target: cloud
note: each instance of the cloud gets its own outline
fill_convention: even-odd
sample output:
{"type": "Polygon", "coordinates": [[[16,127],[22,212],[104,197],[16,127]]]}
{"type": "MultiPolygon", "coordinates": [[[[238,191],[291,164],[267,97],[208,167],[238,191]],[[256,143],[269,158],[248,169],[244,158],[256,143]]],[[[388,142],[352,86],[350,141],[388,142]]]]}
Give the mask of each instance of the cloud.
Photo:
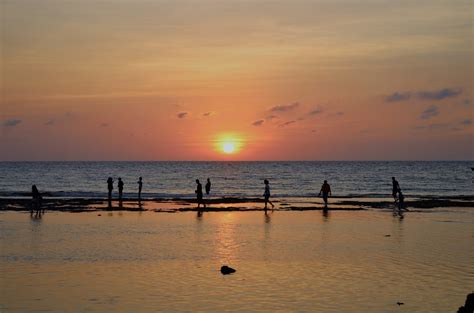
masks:
{"type": "Polygon", "coordinates": [[[421,91],[417,93],[418,98],[424,100],[441,100],[446,98],[455,97],[461,94],[462,93],[462,89],[443,88],[443,89],[438,90],[434,91],[421,91]]]}
{"type": "Polygon", "coordinates": [[[188,112],[179,112],[177,115],[177,116],[179,119],[183,119],[187,117],[188,116],[188,112]]]}
{"type": "Polygon", "coordinates": [[[413,127],[414,130],[439,130],[448,128],[450,126],[449,123],[434,123],[436,124],[422,125],[413,127]]]}
{"type": "Polygon", "coordinates": [[[55,124],[56,122],[56,120],[55,119],[51,119],[49,120],[45,123],[43,124],[46,126],[51,126],[55,124]]]}
{"type": "Polygon", "coordinates": [[[307,114],[311,116],[321,114],[323,112],[322,108],[316,108],[314,109],[307,114]]]}
{"type": "Polygon", "coordinates": [[[472,125],[472,119],[466,119],[462,121],[461,124],[462,125],[467,126],[472,125]]]}
{"type": "Polygon", "coordinates": [[[265,121],[266,120],[261,119],[256,121],[255,121],[251,124],[254,126],[258,127],[263,125],[265,121]]]}
{"type": "Polygon", "coordinates": [[[410,92],[412,91],[401,92],[397,91],[392,94],[385,97],[385,102],[397,102],[406,101],[412,98],[413,95],[415,95],[417,99],[423,100],[434,101],[442,100],[448,98],[455,97],[462,94],[463,90],[460,88],[456,89],[452,88],[444,88],[439,90],[429,91],[420,91],[410,92]]]}
{"type": "Polygon", "coordinates": [[[209,111],[211,112],[206,112],[201,115],[204,117],[209,117],[215,114],[213,113],[215,112],[209,111]]]}
{"type": "Polygon", "coordinates": [[[294,102],[294,103],[286,105],[278,105],[271,108],[270,111],[275,112],[285,112],[290,111],[298,107],[299,105],[299,103],[298,102],[294,102]]]}
{"type": "Polygon", "coordinates": [[[290,121],[280,124],[279,127],[284,128],[282,127],[286,127],[295,123],[297,122],[293,120],[291,121],[290,121]]]}
{"type": "Polygon", "coordinates": [[[409,92],[399,92],[397,91],[392,94],[385,97],[385,101],[388,102],[397,102],[409,100],[411,97],[411,93],[409,92]]]}
{"type": "Polygon", "coordinates": [[[270,121],[274,119],[275,119],[279,118],[275,115],[270,115],[266,117],[265,118],[266,121],[270,121]]]}
{"type": "Polygon", "coordinates": [[[469,106],[473,103],[472,102],[470,99],[466,99],[462,101],[461,104],[465,106],[469,106]]]}
{"type": "Polygon", "coordinates": [[[433,105],[431,105],[422,112],[420,116],[420,119],[429,119],[435,116],[439,115],[439,110],[437,106],[433,105]]]}
{"type": "Polygon", "coordinates": [[[16,126],[22,122],[22,120],[18,119],[8,119],[10,120],[6,120],[1,124],[5,127],[14,127],[16,126]]]}

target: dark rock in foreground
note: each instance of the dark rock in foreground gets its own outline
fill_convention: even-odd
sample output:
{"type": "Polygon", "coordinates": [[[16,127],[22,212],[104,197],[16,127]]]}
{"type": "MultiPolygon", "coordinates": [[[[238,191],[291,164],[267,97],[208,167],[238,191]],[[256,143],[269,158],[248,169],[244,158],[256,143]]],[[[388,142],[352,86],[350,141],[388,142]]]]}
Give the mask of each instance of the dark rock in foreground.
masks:
{"type": "Polygon", "coordinates": [[[223,275],[226,275],[231,274],[235,272],[236,272],[236,270],[232,268],[225,265],[226,266],[222,266],[220,270],[223,275]]]}
{"type": "Polygon", "coordinates": [[[466,298],[465,305],[459,308],[457,312],[460,313],[473,313],[474,311],[474,293],[469,293],[466,298]]]}

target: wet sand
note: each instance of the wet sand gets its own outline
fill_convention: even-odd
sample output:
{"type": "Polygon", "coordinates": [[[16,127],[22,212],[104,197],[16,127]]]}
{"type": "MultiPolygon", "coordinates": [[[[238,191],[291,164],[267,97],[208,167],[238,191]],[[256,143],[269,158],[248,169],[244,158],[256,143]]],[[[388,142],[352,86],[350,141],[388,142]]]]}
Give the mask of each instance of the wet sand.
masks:
{"type": "MultiPolygon", "coordinates": [[[[103,211],[114,211],[118,210],[129,211],[147,211],[172,213],[176,212],[197,211],[197,204],[195,199],[145,199],[140,202],[136,199],[124,198],[121,203],[117,200],[113,200],[110,208],[106,199],[62,198],[44,198],[41,208],[48,211],[80,212],[103,211]]],[[[335,197],[330,199],[329,210],[345,210],[352,211],[374,209],[394,210],[395,206],[392,198],[363,198],[335,197]]],[[[456,196],[443,198],[427,197],[409,198],[404,202],[409,210],[456,207],[474,208],[474,196],[456,196]]],[[[201,211],[260,211],[264,209],[263,199],[253,198],[212,198],[206,200],[206,208],[201,207],[201,211]]],[[[282,211],[324,210],[324,206],[321,198],[289,198],[285,199],[271,199],[275,204],[275,210],[282,211]]],[[[31,206],[31,200],[27,198],[0,198],[0,211],[29,211],[31,206]]]]}

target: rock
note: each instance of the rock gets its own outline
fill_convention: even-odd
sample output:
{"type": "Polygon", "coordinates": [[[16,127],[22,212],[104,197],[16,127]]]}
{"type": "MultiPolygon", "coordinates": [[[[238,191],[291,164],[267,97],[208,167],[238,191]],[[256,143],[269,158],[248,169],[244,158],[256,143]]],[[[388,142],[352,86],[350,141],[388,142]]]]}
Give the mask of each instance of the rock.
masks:
{"type": "Polygon", "coordinates": [[[474,311],[474,293],[469,293],[466,298],[465,305],[459,308],[457,312],[460,313],[473,313],[474,311]]]}
{"type": "Polygon", "coordinates": [[[226,275],[231,274],[235,272],[236,272],[236,270],[232,268],[225,265],[223,266],[222,266],[220,270],[223,275],[226,275]]]}
{"type": "Polygon", "coordinates": [[[101,216],[101,214],[98,214],[98,216],[101,216]]]}
{"type": "Polygon", "coordinates": [[[397,302],[397,305],[401,306],[399,305],[404,305],[404,303],[402,302],[397,302]]]}
{"type": "Polygon", "coordinates": [[[385,235],[385,237],[391,237],[391,235],[385,235]]]}

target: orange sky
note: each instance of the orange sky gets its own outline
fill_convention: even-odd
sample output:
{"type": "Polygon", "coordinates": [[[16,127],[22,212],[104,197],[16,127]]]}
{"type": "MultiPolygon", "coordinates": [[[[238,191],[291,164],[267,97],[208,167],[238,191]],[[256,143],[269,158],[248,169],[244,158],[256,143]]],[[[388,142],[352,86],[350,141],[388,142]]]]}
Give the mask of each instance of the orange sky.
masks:
{"type": "Polygon", "coordinates": [[[148,1],[140,0],[94,1],[2,0],[0,140],[0,160],[336,160],[473,159],[474,63],[472,1],[388,1],[376,0],[262,1],[258,0],[228,1],[148,1]],[[216,141],[226,134],[238,140],[239,150],[232,154],[224,154],[216,148],[216,141]]]}

